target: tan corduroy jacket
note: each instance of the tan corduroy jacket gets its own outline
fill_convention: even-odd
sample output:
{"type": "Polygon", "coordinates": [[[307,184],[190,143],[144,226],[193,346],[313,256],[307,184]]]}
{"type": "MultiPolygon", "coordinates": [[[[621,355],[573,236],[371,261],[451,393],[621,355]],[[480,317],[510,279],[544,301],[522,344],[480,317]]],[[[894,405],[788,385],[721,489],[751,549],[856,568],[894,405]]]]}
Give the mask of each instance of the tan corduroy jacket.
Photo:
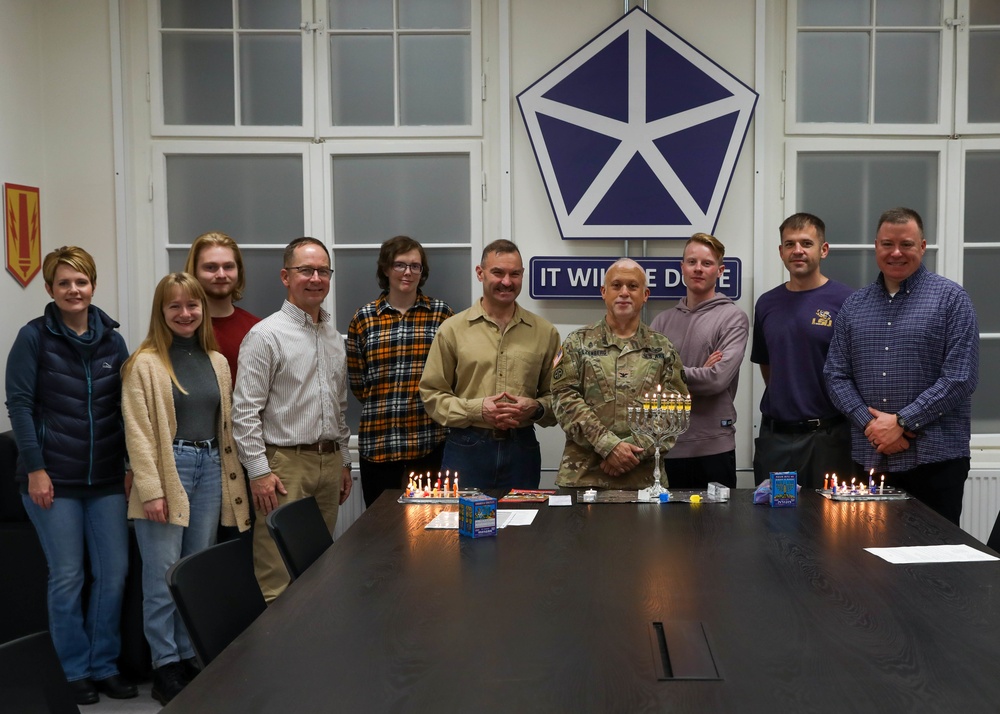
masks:
{"type": "MultiPolygon", "coordinates": [[[[189,520],[189,503],[178,474],[173,455],[173,443],[176,433],[176,418],[170,377],[159,358],[150,352],[137,355],[131,370],[123,382],[122,404],[128,453],[134,476],[128,510],[128,518],[146,518],[142,503],[159,498],[166,498],[170,523],[187,527],[189,520]]],[[[220,423],[217,431],[222,471],[222,505],[220,519],[221,525],[236,526],[243,532],[250,527],[249,501],[244,476],[232,435],[232,385],[228,364],[224,356],[212,351],[209,355],[216,374],[221,398],[220,423]]]]}

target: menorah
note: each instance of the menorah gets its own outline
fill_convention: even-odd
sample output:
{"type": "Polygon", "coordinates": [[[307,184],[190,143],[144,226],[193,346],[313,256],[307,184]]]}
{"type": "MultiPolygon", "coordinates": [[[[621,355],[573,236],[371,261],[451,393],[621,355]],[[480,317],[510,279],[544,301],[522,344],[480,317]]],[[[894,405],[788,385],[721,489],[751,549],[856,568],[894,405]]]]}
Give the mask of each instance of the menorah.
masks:
{"type": "Polygon", "coordinates": [[[657,387],[657,393],[644,395],[642,406],[628,406],[627,411],[627,422],[630,429],[636,436],[638,442],[640,436],[647,437],[655,447],[655,461],[653,486],[650,490],[650,496],[656,497],[667,491],[662,484],[661,460],[660,451],[666,440],[684,433],[690,427],[691,401],[690,396],[672,392],[663,393],[657,387]]]}

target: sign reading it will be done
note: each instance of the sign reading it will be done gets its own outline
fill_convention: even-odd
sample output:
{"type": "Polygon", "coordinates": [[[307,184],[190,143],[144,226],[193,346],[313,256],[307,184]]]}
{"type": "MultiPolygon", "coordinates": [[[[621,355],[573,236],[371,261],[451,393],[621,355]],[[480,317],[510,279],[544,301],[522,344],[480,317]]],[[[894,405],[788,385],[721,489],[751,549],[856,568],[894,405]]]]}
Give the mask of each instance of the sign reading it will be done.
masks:
{"type": "MultiPolygon", "coordinates": [[[[529,262],[529,294],[534,299],[589,299],[600,298],[600,288],[603,284],[606,271],[617,258],[605,258],[532,257],[529,262]]],[[[681,275],[681,258],[646,258],[634,258],[645,270],[651,299],[674,300],[684,297],[687,292],[681,275]]],[[[738,301],[741,296],[742,264],[739,258],[724,258],[723,263],[725,268],[716,285],[716,291],[738,301]]]]}

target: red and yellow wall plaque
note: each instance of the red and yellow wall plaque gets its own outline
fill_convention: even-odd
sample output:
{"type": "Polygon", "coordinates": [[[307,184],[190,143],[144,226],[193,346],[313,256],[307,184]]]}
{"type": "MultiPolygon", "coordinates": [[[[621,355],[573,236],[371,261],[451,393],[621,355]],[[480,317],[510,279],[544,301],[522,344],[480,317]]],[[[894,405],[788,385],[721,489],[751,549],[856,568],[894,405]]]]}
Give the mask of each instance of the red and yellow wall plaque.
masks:
{"type": "Polygon", "coordinates": [[[4,187],[4,201],[6,221],[6,268],[22,286],[26,287],[41,268],[40,197],[39,188],[7,183],[4,187]]]}

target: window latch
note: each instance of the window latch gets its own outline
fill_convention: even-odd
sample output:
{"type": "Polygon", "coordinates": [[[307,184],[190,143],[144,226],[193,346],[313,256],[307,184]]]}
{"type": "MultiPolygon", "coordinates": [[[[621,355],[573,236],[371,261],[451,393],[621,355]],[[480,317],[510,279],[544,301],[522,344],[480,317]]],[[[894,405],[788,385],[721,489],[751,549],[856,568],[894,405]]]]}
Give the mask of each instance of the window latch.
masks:
{"type": "Polygon", "coordinates": [[[964,16],[960,16],[956,18],[945,18],[945,26],[950,29],[957,28],[964,29],[966,25],[966,20],[964,16]]]}
{"type": "Polygon", "coordinates": [[[308,32],[315,32],[322,31],[324,27],[322,22],[301,22],[300,25],[300,30],[308,32]]]}

